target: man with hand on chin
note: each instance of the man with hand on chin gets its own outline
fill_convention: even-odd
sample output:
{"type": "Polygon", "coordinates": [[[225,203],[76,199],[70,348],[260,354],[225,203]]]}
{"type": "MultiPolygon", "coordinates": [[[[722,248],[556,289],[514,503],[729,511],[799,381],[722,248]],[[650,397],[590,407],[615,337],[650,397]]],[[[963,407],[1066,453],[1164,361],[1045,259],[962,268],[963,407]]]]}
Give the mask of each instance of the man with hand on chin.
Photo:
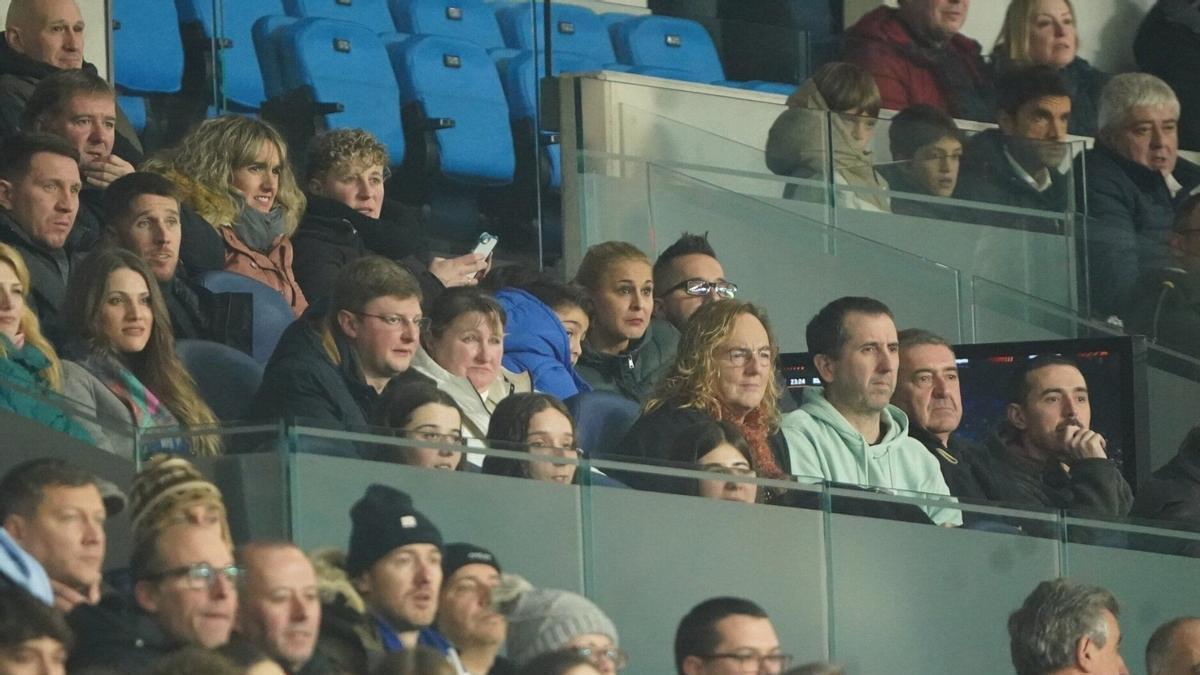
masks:
{"type": "Polygon", "coordinates": [[[1126,516],[1132,507],[1132,492],[1116,465],[1108,459],[1106,438],[1090,428],[1091,414],[1089,394],[1085,378],[1073,360],[1057,355],[1042,355],[1028,361],[1011,382],[1005,421],[988,442],[988,453],[979,477],[990,499],[1022,506],[1043,506],[1102,516],[1126,516]]]}

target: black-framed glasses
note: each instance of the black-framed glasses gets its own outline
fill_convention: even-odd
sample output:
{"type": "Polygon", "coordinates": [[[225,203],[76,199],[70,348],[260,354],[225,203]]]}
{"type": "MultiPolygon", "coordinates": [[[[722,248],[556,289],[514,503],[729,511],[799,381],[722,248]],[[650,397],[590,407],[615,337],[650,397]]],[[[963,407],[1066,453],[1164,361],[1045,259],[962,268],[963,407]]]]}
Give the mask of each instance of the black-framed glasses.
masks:
{"type": "Polygon", "coordinates": [[[576,647],[573,651],[581,657],[585,658],[593,664],[599,666],[602,659],[606,659],[612,663],[616,670],[620,670],[626,667],[629,662],[628,655],[623,651],[618,648],[613,648],[602,650],[589,647],[576,647]]]}
{"type": "Polygon", "coordinates": [[[419,331],[425,331],[429,329],[430,323],[430,319],[423,317],[413,319],[397,314],[377,314],[355,311],[351,311],[352,314],[363,317],[369,317],[377,319],[384,323],[387,327],[392,329],[407,328],[414,328],[419,331]]]}
{"type": "Polygon", "coordinates": [[[734,282],[722,281],[711,282],[703,279],[695,278],[685,280],[665,290],[660,297],[668,295],[677,290],[682,290],[689,295],[699,297],[706,297],[714,293],[722,299],[734,299],[739,288],[734,282]]]}
{"type": "Polygon", "coordinates": [[[739,671],[744,674],[752,674],[764,671],[775,673],[780,673],[787,669],[793,660],[793,656],[789,654],[760,654],[756,652],[737,652],[733,653],[717,653],[700,656],[705,660],[721,659],[728,659],[735,662],[739,671]]]}
{"type": "Polygon", "coordinates": [[[223,578],[232,585],[236,585],[243,575],[243,569],[235,565],[230,565],[218,567],[207,563],[198,563],[192,565],[173,568],[148,575],[144,578],[149,581],[159,581],[170,578],[181,577],[185,578],[188,588],[192,590],[208,590],[215,584],[219,578],[223,578]]]}

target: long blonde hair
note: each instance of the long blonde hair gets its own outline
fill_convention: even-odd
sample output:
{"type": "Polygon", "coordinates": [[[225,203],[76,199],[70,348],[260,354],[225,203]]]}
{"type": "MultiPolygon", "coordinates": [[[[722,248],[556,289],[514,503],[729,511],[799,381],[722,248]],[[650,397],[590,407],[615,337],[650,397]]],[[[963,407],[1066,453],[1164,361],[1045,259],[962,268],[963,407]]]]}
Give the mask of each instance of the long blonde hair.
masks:
{"type": "MultiPolygon", "coordinates": [[[[26,301],[19,324],[26,344],[34,347],[47,358],[49,365],[39,373],[51,390],[61,393],[62,381],[60,361],[54,348],[41,332],[38,318],[26,301]]],[[[28,269],[20,253],[9,245],[0,243],[0,263],[9,265],[14,271],[23,288],[26,299],[31,291],[31,281],[28,269]]],[[[0,358],[7,356],[4,345],[0,342],[0,358]]]]}
{"type": "Polygon", "coordinates": [[[216,227],[229,226],[246,204],[233,187],[233,173],[237,169],[254,163],[264,143],[273,144],[279,153],[281,168],[276,203],[284,212],[285,232],[288,237],[296,230],[306,207],[306,198],[298,186],[288,161],[286,143],[277,130],[267,122],[238,115],[226,115],[204,121],[175,146],[146,161],[141,169],[164,175],[177,183],[185,203],[216,227]]]}
{"type": "MultiPolygon", "coordinates": [[[[644,406],[644,412],[649,412],[665,405],[674,405],[715,413],[722,408],[717,384],[719,371],[718,352],[732,331],[738,318],[743,315],[751,315],[760,321],[767,333],[770,346],[775,351],[777,345],[765,311],[752,303],[731,299],[702,305],[686,322],[678,344],[677,356],[669,371],[644,406]]],[[[778,428],[780,415],[778,407],[780,391],[773,373],[767,380],[766,391],[758,409],[772,432],[778,428]]]]}
{"type": "MultiPolygon", "coordinates": [[[[1029,65],[1030,30],[1039,0],[1011,0],[1002,26],[993,46],[993,56],[999,55],[1014,65],[1029,65]]],[[[1064,0],[1071,14],[1072,20],[1077,22],[1077,16],[1071,0],[1064,0]]],[[[1076,24],[1076,53],[1079,48],[1078,28],[1076,24]]]]}
{"type": "MultiPolygon", "coordinates": [[[[216,417],[198,393],[195,382],[176,355],[174,339],[169,316],[159,285],[144,261],[134,253],[115,247],[105,247],[95,251],[84,259],[74,271],[68,286],[64,314],[67,324],[89,353],[107,354],[126,366],[148,390],[154,393],[180,424],[188,428],[217,425],[216,417]],[[141,353],[132,358],[120,354],[107,338],[104,330],[102,313],[108,280],[111,274],[119,269],[130,269],[142,277],[148,287],[153,323],[149,339],[141,353]]],[[[219,435],[206,435],[193,438],[190,443],[194,454],[211,456],[223,453],[219,435]]]]}

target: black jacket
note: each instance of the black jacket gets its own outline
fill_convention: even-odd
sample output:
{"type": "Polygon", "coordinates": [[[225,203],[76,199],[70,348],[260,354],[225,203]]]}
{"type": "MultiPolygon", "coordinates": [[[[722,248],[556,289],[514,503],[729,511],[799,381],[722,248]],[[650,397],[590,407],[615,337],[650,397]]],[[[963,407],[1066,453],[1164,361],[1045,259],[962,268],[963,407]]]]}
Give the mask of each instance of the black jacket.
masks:
{"type": "Polygon", "coordinates": [[[131,598],[115,591],[104,596],[98,605],[80,605],[68,615],[67,620],[76,638],[75,648],[71,651],[68,667],[70,673],[115,672],[136,674],[150,672],[156,661],[171,654],[183,646],[165,633],[154,618],[138,609],[131,598]]]}
{"type": "Polygon", "coordinates": [[[1008,137],[998,129],[989,129],[974,136],[966,143],[955,196],[961,199],[1048,212],[1047,216],[1019,215],[991,212],[980,212],[975,218],[987,224],[1033,229],[1041,231],[1056,230],[1054,214],[1065,214],[1070,203],[1067,177],[1058,171],[1050,169],[1051,185],[1040,193],[1018,174],[1006,154],[1008,137]]]}
{"type": "Polygon", "coordinates": [[[43,333],[58,349],[64,345],[66,337],[61,315],[66,293],[67,282],[74,265],[73,247],[69,238],[63,248],[51,251],[34,242],[16,222],[7,210],[0,209],[0,242],[10,245],[20,253],[29,269],[31,289],[26,289],[26,301],[39,319],[43,333]]]}
{"type": "Polygon", "coordinates": [[[1143,273],[1133,291],[1131,307],[1126,323],[1127,333],[1144,335],[1158,345],[1200,358],[1200,275],[1178,268],[1171,267],[1151,270],[1143,273]]]}
{"type": "Polygon", "coordinates": [[[184,273],[181,267],[170,281],[159,283],[170,319],[175,339],[206,340],[227,345],[248,354],[252,354],[253,342],[253,299],[249,293],[214,293],[193,284],[182,277],[184,273]]]}
{"type": "MultiPolygon", "coordinates": [[[[1130,515],[1138,519],[1165,521],[1161,525],[1200,533],[1200,427],[1191,430],[1181,445],[1175,457],[1154,473],[1152,478],[1141,487],[1130,515]]],[[[1180,553],[1200,558],[1200,542],[1179,540],[1162,537],[1147,536],[1139,548],[1170,553],[1180,553]]]]}
{"type": "Polygon", "coordinates": [[[1086,206],[1088,218],[1088,257],[1093,314],[1128,316],[1134,286],[1141,272],[1171,265],[1167,241],[1176,206],[1200,183],[1200,166],[1179,158],[1173,176],[1184,188],[1173,198],[1161,173],[1120,156],[1100,141],[1086,155],[1086,206]]]}
{"type": "MultiPolygon", "coordinates": [[[[923,187],[911,180],[908,173],[896,164],[877,166],[877,171],[888,181],[892,212],[896,214],[948,221],[969,222],[976,212],[958,206],[932,203],[905,198],[906,194],[932,198],[923,187]]],[[[949,198],[958,198],[956,193],[949,198]]]]}
{"type": "Polygon", "coordinates": [[[948,446],[943,444],[939,438],[922,427],[910,423],[909,436],[921,442],[936,458],[951,495],[969,502],[987,501],[988,497],[977,475],[981,455],[986,452],[984,448],[956,434],[951,434],[948,446]]]}
{"type": "Polygon", "coordinates": [[[224,270],[225,264],[225,242],[214,226],[187,205],[181,203],[180,216],[181,225],[180,262],[189,278],[195,279],[204,272],[224,270]]]}
{"type": "Polygon", "coordinates": [[[594,390],[613,391],[640,404],[646,400],[674,361],[679,337],[678,331],[667,321],[653,318],[643,337],[632,342],[622,354],[612,355],[598,352],[585,342],[582,354],[576,366],[576,371],[594,390]]]}
{"type": "MultiPolygon", "coordinates": [[[[1137,33],[1133,46],[1134,55],[1139,69],[1157,76],[1165,81],[1175,92],[1181,104],[1179,140],[1182,149],[1200,150],[1200,79],[1196,75],[1196,64],[1200,62],[1200,32],[1171,16],[1165,5],[1171,4],[1180,5],[1184,3],[1160,0],[1144,19],[1137,33]]],[[[1184,12],[1197,12],[1197,9],[1180,9],[1184,12]]]]}

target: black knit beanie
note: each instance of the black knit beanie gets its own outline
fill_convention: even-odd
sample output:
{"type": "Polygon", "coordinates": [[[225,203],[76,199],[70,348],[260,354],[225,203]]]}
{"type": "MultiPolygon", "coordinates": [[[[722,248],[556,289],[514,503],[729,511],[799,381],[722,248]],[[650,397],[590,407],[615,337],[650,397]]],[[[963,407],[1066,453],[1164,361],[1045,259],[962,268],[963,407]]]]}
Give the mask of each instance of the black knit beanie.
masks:
{"type": "Polygon", "coordinates": [[[372,484],[351,509],[352,527],[345,570],[350,578],[355,578],[367,570],[376,562],[398,547],[421,543],[444,547],[440,532],[430,519],[414,508],[411,497],[405,493],[382,484],[372,484]]]}

